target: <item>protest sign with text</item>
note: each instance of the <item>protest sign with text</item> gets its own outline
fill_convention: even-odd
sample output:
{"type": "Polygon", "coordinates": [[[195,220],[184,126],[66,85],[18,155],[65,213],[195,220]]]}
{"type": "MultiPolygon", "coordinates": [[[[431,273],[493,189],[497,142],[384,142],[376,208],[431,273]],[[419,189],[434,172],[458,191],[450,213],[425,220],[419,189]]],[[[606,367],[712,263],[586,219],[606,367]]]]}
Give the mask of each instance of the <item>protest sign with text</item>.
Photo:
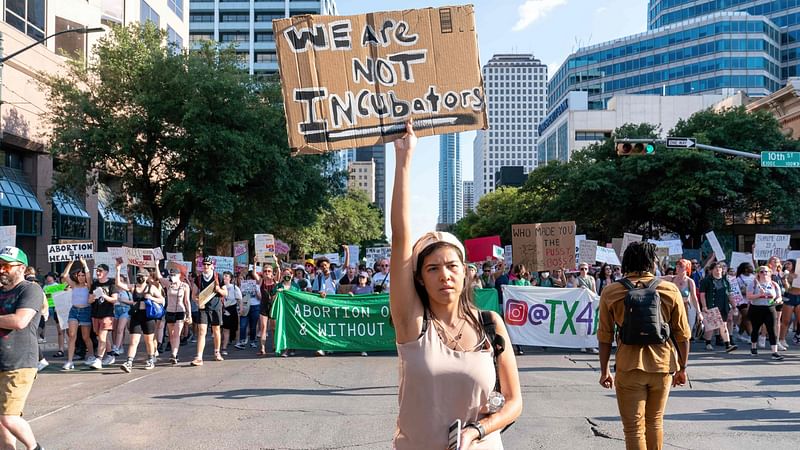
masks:
{"type": "Polygon", "coordinates": [[[237,241],[233,243],[233,253],[235,268],[237,272],[243,272],[247,271],[249,263],[249,253],[248,249],[249,245],[249,241],[237,241]]]}
{"type": "Polygon", "coordinates": [[[649,239],[648,242],[654,244],[658,247],[663,247],[668,248],[668,256],[680,256],[683,254],[682,241],[679,239],[663,240],[659,240],[649,239]]]}
{"type": "Polygon", "coordinates": [[[561,222],[530,224],[522,225],[518,224],[512,225],[512,236],[513,258],[514,264],[524,264],[529,271],[543,271],[574,267],[575,261],[575,222],[561,222]]]}
{"type": "Polygon", "coordinates": [[[624,233],[623,238],[620,249],[619,256],[623,256],[625,251],[630,244],[630,243],[642,241],[643,236],[638,234],[628,233],[624,233]]]}
{"type": "Polygon", "coordinates": [[[94,256],[94,247],[92,242],[78,242],[80,243],[59,244],[47,245],[48,257],[48,263],[53,263],[75,261],[81,258],[85,260],[93,260],[94,256]]]}
{"type": "Polygon", "coordinates": [[[596,249],[596,262],[600,262],[610,264],[610,265],[621,266],[618,254],[616,252],[613,248],[602,247],[598,246],[596,249]]]}
{"type": "Polygon", "coordinates": [[[315,262],[320,258],[322,257],[327,258],[330,264],[334,264],[338,266],[341,265],[340,260],[340,255],[337,253],[327,253],[325,254],[314,254],[312,258],[316,261],[315,262]]]}
{"type": "Polygon", "coordinates": [[[254,262],[264,263],[270,261],[270,258],[274,256],[276,252],[276,244],[274,236],[271,234],[254,234],[254,262]]]}
{"type": "Polygon", "coordinates": [[[790,243],[791,235],[767,234],[755,234],[755,243],[754,256],[757,261],[765,261],[773,256],[777,256],[783,258],[789,247],[790,243]]]}
{"type": "Polygon", "coordinates": [[[595,240],[591,240],[585,239],[580,242],[579,251],[579,263],[587,263],[591,265],[595,264],[597,255],[598,242],[595,240]]]}
{"type": "Polygon", "coordinates": [[[234,274],[234,257],[218,256],[208,256],[214,264],[214,268],[215,272],[221,275],[226,271],[234,274]]]}
{"type": "Polygon", "coordinates": [[[581,288],[551,288],[503,285],[504,319],[512,344],[567,348],[581,348],[598,347],[596,334],[599,322],[598,308],[600,303],[599,298],[593,291],[581,288]]]}
{"type": "Polygon", "coordinates": [[[16,225],[9,225],[7,226],[0,226],[0,249],[8,246],[16,247],[16,225]]]}
{"type": "Polygon", "coordinates": [[[387,259],[391,258],[391,247],[370,247],[366,249],[366,261],[367,267],[373,267],[375,263],[383,259],[387,259]]]}
{"type": "Polygon", "coordinates": [[[714,253],[715,257],[717,261],[725,261],[726,257],[723,249],[718,240],[714,231],[713,230],[706,233],[706,237],[714,253]]]}
{"type": "MultiPolygon", "coordinates": [[[[286,348],[310,350],[343,351],[353,352],[360,351],[396,351],[394,328],[389,324],[389,294],[347,295],[328,295],[324,299],[315,294],[292,291],[280,291],[273,305],[272,316],[276,318],[275,345],[278,352],[286,348]]],[[[497,289],[476,289],[474,293],[475,305],[482,310],[491,310],[500,313],[497,289]]]]}
{"type": "Polygon", "coordinates": [[[157,268],[159,260],[154,253],[153,249],[141,248],[136,248],[122,247],[127,265],[138,267],[151,268],[157,268]]]}
{"type": "Polygon", "coordinates": [[[300,15],[273,21],[283,96],[289,146],[303,153],[319,153],[331,150],[362,147],[391,142],[405,133],[405,121],[413,116],[415,132],[419,137],[487,128],[487,123],[473,7],[462,6],[373,13],[349,16],[300,15]]]}

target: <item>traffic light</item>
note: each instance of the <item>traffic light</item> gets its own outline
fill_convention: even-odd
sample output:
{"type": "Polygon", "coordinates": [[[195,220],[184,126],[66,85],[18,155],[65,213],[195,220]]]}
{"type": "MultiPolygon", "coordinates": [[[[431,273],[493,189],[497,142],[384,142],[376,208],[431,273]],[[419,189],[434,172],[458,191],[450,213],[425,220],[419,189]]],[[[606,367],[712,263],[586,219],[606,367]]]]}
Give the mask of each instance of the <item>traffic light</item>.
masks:
{"type": "Polygon", "coordinates": [[[651,155],[655,153],[655,146],[651,143],[634,143],[622,142],[616,144],[617,156],[643,155],[651,155]]]}

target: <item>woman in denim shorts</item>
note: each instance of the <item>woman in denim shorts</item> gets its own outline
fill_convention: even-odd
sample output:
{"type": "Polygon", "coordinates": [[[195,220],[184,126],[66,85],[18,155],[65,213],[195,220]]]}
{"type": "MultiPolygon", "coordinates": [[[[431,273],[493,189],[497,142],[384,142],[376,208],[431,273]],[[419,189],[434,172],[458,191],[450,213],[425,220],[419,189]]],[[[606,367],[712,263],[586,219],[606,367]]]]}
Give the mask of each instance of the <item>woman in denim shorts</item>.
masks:
{"type": "Polygon", "coordinates": [[[798,324],[800,324],[800,288],[794,287],[795,283],[795,279],[800,278],[795,272],[796,260],[791,259],[784,262],[784,266],[785,274],[784,281],[786,289],[786,294],[784,298],[784,302],[785,306],[782,311],[780,333],[780,342],[784,347],[788,347],[786,340],[793,315],[795,319],[793,345],[800,345],[800,330],[798,324]]]}
{"type": "Polygon", "coordinates": [[[87,348],[86,365],[94,364],[94,349],[90,334],[92,326],[91,313],[91,308],[88,303],[90,280],[88,276],[89,270],[85,260],[81,258],[82,269],[70,274],[74,260],[68,263],[62,276],[62,282],[69,284],[72,291],[72,306],[69,313],[68,324],[68,349],[67,360],[63,366],[62,370],[74,370],[73,361],[78,331],[80,329],[81,336],[87,348]]]}
{"type": "MultiPolygon", "coordinates": [[[[129,291],[118,288],[119,298],[114,308],[113,337],[112,355],[116,357],[123,353],[123,342],[125,333],[130,317],[130,308],[133,302],[129,291]]],[[[120,279],[127,285],[128,279],[126,274],[120,274],[120,279]]]]}

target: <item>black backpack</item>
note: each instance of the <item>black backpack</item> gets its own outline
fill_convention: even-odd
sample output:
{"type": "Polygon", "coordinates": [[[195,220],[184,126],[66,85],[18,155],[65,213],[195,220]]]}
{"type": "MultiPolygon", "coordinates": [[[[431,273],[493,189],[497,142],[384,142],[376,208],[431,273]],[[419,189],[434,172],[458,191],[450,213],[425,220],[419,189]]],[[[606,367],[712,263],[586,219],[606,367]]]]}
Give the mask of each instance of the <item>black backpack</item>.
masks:
{"type": "Polygon", "coordinates": [[[622,326],[618,330],[622,343],[629,345],[640,345],[665,344],[670,337],[670,326],[663,319],[660,297],[656,289],[661,280],[656,278],[648,285],[638,282],[634,285],[626,277],[618,281],[628,290],[624,301],[625,309],[622,326]]]}

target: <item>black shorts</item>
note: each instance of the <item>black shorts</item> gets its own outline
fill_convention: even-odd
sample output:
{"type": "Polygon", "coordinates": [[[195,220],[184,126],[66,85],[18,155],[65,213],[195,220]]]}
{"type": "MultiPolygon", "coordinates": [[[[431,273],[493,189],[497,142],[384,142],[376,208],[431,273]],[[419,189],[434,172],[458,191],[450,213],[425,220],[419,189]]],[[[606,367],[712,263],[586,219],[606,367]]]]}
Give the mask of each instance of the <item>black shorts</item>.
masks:
{"type": "Polygon", "coordinates": [[[741,304],[737,305],[737,309],[741,311],[742,310],[747,309],[749,306],[749,304],[745,303],[743,304],[741,304]]]}
{"type": "Polygon", "coordinates": [[[261,306],[260,312],[259,315],[271,318],[271,310],[273,305],[273,301],[262,301],[261,306]]]}
{"type": "Polygon", "coordinates": [[[221,311],[217,309],[202,309],[198,311],[199,319],[196,323],[201,324],[215,326],[221,326],[221,311]]]}
{"type": "Polygon", "coordinates": [[[191,314],[191,316],[193,324],[195,324],[199,323],[200,318],[200,314],[199,311],[192,311],[191,314]]]}
{"type": "Polygon", "coordinates": [[[176,322],[185,320],[185,312],[166,312],[165,317],[166,323],[176,323],[176,322]]]}
{"type": "Polygon", "coordinates": [[[233,305],[226,308],[225,306],[222,319],[222,328],[229,330],[238,330],[239,324],[238,305],[233,305]]]}
{"type": "Polygon", "coordinates": [[[155,333],[155,320],[146,318],[146,310],[141,310],[131,311],[130,315],[129,330],[129,334],[138,334],[151,335],[155,333]]]}

